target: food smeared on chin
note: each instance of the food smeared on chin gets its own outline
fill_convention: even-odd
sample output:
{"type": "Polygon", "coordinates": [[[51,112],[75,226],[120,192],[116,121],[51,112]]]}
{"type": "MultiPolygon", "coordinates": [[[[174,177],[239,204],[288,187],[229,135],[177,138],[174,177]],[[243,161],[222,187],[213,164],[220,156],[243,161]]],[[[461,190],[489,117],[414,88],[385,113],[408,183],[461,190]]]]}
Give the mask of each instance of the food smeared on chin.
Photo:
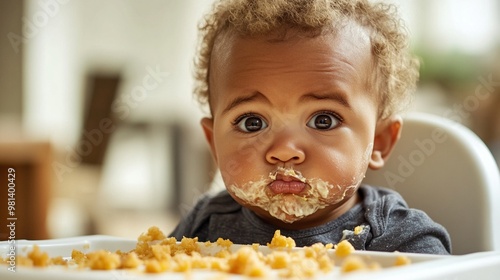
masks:
{"type": "Polygon", "coordinates": [[[228,191],[248,205],[259,207],[267,212],[273,217],[287,223],[292,223],[313,214],[319,210],[331,205],[338,203],[344,199],[349,192],[356,188],[359,182],[355,182],[340,184],[333,184],[318,178],[306,178],[302,173],[291,168],[278,167],[275,171],[269,173],[267,177],[262,177],[258,180],[249,182],[242,184],[233,184],[228,186],[228,191]]]}

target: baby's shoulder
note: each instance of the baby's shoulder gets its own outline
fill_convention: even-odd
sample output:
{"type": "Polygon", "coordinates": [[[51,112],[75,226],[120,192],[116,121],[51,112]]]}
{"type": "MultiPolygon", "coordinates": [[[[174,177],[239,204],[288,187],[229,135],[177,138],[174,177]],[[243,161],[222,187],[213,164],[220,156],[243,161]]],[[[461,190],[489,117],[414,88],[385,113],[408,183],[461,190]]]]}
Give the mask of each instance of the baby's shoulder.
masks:
{"type": "Polygon", "coordinates": [[[381,207],[385,208],[387,207],[391,208],[395,207],[408,208],[407,204],[403,197],[396,191],[388,188],[366,185],[362,185],[359,189],[360,194],[362,198],[362,202],[365,207],[381,207]]]}
{"type": "Polygon", "coordinates": [[[432,228],[436,226],[434,222],[424,211],[409,207],[401,195],[395,191],[390,189],[370,186],[364,186],[359,190],[362,194],[363,198],[364,217],[370,225],[375,236],[386,234],[391,231],[400,232],[400,228],[403,227],[408,229],[417,228],[423,229],[428,228],[432,228]]]}

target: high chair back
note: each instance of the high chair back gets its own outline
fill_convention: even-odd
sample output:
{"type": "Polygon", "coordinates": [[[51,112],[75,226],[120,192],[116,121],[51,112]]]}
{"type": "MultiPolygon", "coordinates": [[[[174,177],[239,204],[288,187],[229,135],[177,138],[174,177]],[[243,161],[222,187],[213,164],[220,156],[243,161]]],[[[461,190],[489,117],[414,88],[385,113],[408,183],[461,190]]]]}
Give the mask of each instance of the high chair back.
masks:
{"type": "Polygon", "coordinates": [[[369,170],[363,183],[392,188],[400,193],[411,208],[417,208],[423,210],[435,221],[443,225],[451,235],[453,254],[463,254],[481,251],[500,250],[500,179],[499,170],[491,153],[486,146],[472,131],[460,124],[438,116],[422,113],[409,113],[404,119],[402,136],[385,166],[380,170],[375,171],[369,170]]]}

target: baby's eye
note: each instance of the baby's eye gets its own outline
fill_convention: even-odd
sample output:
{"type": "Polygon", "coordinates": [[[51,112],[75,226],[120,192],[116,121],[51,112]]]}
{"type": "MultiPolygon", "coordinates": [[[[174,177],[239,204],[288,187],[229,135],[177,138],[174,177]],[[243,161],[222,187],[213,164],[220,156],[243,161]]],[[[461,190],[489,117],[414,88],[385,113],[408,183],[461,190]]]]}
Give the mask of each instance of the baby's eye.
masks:
{"type": "Polygon", "coordinates": [[[261,117],[254,115],[243,115],[236,120],[234,124],[240,130],[244,132],[256,132],[261,130],[267,128],[267,124],[261,117]]]}
{"type": "Polygon", "coordinates": [[[320,113],[316,113],[307,123],[307,126],[315,129],[322,130],[329,130],[334,128],[340,125],[341,121],[340,119],[335,113],[331,112],[318,112],[320,113]]]}

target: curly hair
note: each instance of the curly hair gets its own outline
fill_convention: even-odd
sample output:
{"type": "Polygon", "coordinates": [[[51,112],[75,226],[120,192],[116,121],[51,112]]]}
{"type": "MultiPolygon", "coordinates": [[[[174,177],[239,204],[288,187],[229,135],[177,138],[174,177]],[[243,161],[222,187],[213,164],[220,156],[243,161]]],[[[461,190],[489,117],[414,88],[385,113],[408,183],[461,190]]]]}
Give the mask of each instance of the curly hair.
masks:
{"type": "Polygon", "coordinates": [[[364,28],[369,34],[375,70],[371,78],[372,88],[376,93],[380,102],[379,117],[385,118],[403,109],[409,104],[419,76],[419,61],[412,57],[409,51],[408,37],[402,21],[398,16],[395,6],[382,3],[371,3],[367,0],[220,0],[214,4],[211,14],[207,14],[199,27],[200,39],[195,60],[195,75],[196,83],[194,95],[203,106],[209,103],[210,89],[209,81],[211,56],[215,42],[219,35],[230,30],[241,36],[256,36],[273,34],[280,30],[284,31],[294,29],[311,36],[317,36],[326,32],[332,32],[338,25],[352,20],[364,28]]]}

